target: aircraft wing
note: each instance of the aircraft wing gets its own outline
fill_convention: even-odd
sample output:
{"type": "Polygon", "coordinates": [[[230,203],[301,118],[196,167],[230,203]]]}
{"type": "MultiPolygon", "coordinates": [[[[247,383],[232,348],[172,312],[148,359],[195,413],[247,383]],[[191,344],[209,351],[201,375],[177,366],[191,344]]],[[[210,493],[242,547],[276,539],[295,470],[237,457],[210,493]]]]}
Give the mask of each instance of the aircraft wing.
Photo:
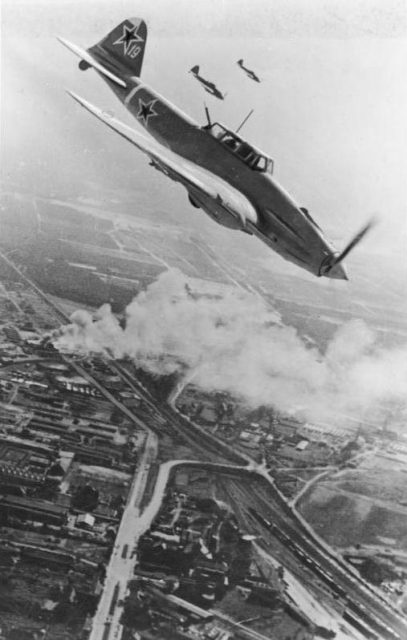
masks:
{"type": "Polygon", "coordinates": [[[212,199],[240,222],[244,229],[248,221],[255,225],[257,221],[257,212],[248,199],[239,191],[211,172],[176,154],[151,139],[145,137],[110,114],[93,105],[73,92],[67,91],[78,103],[104,123],[147,155],[150,159],[152,165],[173,180],[182,184],[190,194],[212,199]]]}

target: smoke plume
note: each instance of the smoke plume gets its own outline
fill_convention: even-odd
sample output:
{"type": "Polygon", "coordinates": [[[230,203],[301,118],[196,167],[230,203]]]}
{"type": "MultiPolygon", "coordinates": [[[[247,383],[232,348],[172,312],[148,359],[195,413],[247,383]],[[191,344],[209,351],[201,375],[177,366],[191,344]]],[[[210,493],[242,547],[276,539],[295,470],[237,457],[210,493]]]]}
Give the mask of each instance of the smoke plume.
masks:
{"type": "Polygon", "coordinates": [[[193,383],[205,390],[224,390],[240,397],[250,406],[270,405],[284,412],[300,412],[307,420],[337,422],[346,414],[361,419],[368,417],[383,403],[398,401],[404,404],[407,397],[407,348],[384,349],[379,346],[374,332],[361,320],[353,320],[339,328],[323,355],[317,348],[306,346],[294,328],[282,325],[278,314],[256,295],[232,288],[220,296],[200,296],[193,293],[188,279],[179,270],[165,272],[144,292],[140,293],[127,308],[124,329],[106,304],[93,315],[85,311],[77,311],[71,317],[71,324],[61,329],[55,341],[56,347],[65,351],[105,353],[116,358],[129,357],[146,370],[161,374],[176,372],[193,377],[193,383]]]}

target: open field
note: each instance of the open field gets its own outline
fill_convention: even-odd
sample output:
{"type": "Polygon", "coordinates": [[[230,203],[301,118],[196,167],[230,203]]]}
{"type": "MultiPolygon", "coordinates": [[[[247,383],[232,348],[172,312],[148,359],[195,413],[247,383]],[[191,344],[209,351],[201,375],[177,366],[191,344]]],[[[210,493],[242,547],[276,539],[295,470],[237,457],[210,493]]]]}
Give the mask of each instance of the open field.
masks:
{"type": "Polygon", "coordinates": [[[380,456],[376,456],[369,460],[366,460],[360,468],[339,473],[329,479],[319,483],[302,500],[299,507],[302,513],[320,535],[332,545],[341,547],[359,544],[381,544],[381,538],[393,539],[395,547],[407,550],[407,479],[406,466],[380,456]]]}

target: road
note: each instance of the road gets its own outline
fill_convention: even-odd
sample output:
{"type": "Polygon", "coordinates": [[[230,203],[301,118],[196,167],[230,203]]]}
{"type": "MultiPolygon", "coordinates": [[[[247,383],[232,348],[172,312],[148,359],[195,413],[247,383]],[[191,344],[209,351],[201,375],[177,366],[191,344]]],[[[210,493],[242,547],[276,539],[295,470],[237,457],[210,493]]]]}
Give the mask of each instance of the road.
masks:
{"type": "Polygon", "coordinates": [[[310,488],[324,477],[331,474],[335,471],[337,471],[337,467],[325,467],[320,473],[316,475],[306,482],[299,492],[295,495],[293,499],[289,501],[290,506],[292,507],[296,506],[299,501],[303,496],[307,492],[308,492],[310,488]]]}
{"type": "Polygon", "coordinates": [[[252,531],[258,530],[264,540],[268,541],[272,548],[276,546],[276,540],[283,545],[284,553],[293,557],[297,563],[302,565],[314,574],[316,580],[324,584],[327,591],[342,599],[346,607],[376,633],[377,639],[402,640],[407,637],[407,619],[395,611],[391,606],[360,578],[357,572],[353,573],[343,562],[340,563],[328,546],[324,547],[315,540],[311,530],[301,525],[288,506],[284,508],[280,502],[281,499],[271,486],[267,488],[259,486],[254,479],[249,487],[246,483],[228,479],[228,483],[231,487],[230,498],[233,508],[239,513],[246,512],[243,518],[246,528],[252,531]]]}
{"type": "Polygon", "coordinates": [[[242,465],[249,465],[253,464],[253,460],[247,455],[235,449],[229,444],[213,435],[202,427],[194,423],[171,406],[165,401],[156,397],[138,380],[136,376],[119,363],[111,361],[110,366],[143,400],[150,408],[153,413],[161,417],[164,421],[168,429],[172,431],[174,435],[181,436],[185,442],[202,458],[222,462],[230,462],[242,465]]]}
{"type": "MultiPolygon", "coordinates": [[[[249,470],[253,473],[253,482],[244,481],[239,484],[244,492],[244,498],[234,505],[236,509],[249,508],[256,504],[260,513],[273,522],[277,522],[287,545],[294,544],[293,550],[297,560],[303,562],[306,567],[313,568],[315,574],[321,576],[322,570],[326,582],[331,581],[348,594],[348,599],[352,600],[352,607],[361,616],[370,623],[373,629],[379,629],[379,638],[400,639],[407,637],[407,620],[397,613],[390,604],[359,576],[355,574],[343,560],[321,539],[317,536],[310,526],[295,509],[291,507],[277,489],[266,470],[252,461],[249,463],[246,455],[243,462],[248,466],[242,466],[242,476],[246,477],[249,470]],[[256,495],[255,487],[256,475],[258,480],[265,479],[267,486],[263,487],[260,495],[256,495]]],[[[203,428],[193,432],[202,449],[208,444],[207,457],[212,455],[213,437],[206,439],[203,428]]],[[[174,422],[178,416],[179,421],[183,418],[169,407],[164,407],[162,402],[156,401],[155,406],[166,416],[174,422]]],[[[138,393],[150,402],[154,401],[153,396],[140,385],[137,386],[138,393]]],[[[178,427],[183,433],[184,425],[178,427]]]]}
{"type": "MultiPolygon", "coordinates": [[[[242,464],[242,475],[244,480],[239,482],[240,498],[239,509],[245,508],[246,513],[255,510],[263,520],[261,526],[264,535],[283,540],[288,552],[295,555],[298,561],[310,569],[332,589],[345,594],[348,608],[368,623],[371,628],[378,632],[379,639],[402,640],[407,637],[407,620],[400,615],[366,583],[352,572],[325,543],[318,538],[309,526],[279,493],[265,470],[260,468],[248,457],[234,451],[232,447],[214,437],[176,412],[161,400],[156,399],[137,379],[115,363],[108,363],[121,377],[127,385],[132,384],[137,392],[159,417],[194,448],[206,460],[220,460],[242,464]],[[268,483],[267,487],[259,490],[255,476],[264,478],[268,483]],[[248,482],[247,473],[251,467],[253,476],[252,482],[248,482]]],[[[106,584],[96,615],[91,640],[98,640],[102,637],[108,640],[118,640],[121,636],[120,618],[121,608],[115,604],[125,595],[127,581],[131,576],[137,556],[128,557],[128,551],[149,526],[160,506],[160,501],[157,497],[164,488],[168,474],[168,466],[160,468],[157,480],[157,492],[141,515],[139,505],[147,479],[149,462],[154,454],[158,441],[152,430],[109,392],[81,365],[66,356],[62,356],[63,360],[91,382],[102,394],[148,434],[146,446],[131,488],[128,501],[117,536],[116,547],[107,571],[106,584]]],[[[50,305],[59,320],[69,321],[66,315],[6,257],[0,253],[3,258],[40,297],[50,305]]]]}
{"type": "MultiPolygon", "coordinates": [[[[115,588],[119,584],[116,601],[125,597],[127,580],[131,579],[137,560],[136,556],[127,560],[121,557],[124,549],[131,539],[134,545],[139,538],[149,527],[159,511],[171,471],[178,466],[210,468],[219,473],[238,488],[238,496],[231,500],[232,505],[239,520],[252,532],[256,530],[256,522],[249,516],[250,510],[257,509],[274,521],[271,527],[261,526],[262,537],[267,541],[271,539],[275,549],[276,538],[284,547],[284,555],[291,555],[297,565],[302,563],[307,570],[314,573],[316,581],[325,585],[325,589],[332,592],[335,597],[341,596],[346,607],[376,633],[381,633],[375,638],[392,640],[406,638],[407,623],[399,616],[371,593],[363,588],[363,582],[342,567],[338,566],[334,559],[329,557],[295,526],[295,520],[283,513],[278,501],[271,499],[269,492],[263,487],[256,491],[256,470],[229,465],[186,460],[172,460],[160,465],[153,496],[145,511],[140,515],[136,506],[129,502],[128,515],[125,525],[121,526],[117,537],[115,551],[108,569],[109,581],[106,586],[95,620],[95,635],[91,635],[91,640],[98,640],[97,631],[107,628],[106,640],[118,640],[121,636],[120,618],[122,609],[117,605],[109,615],[115,588]],[[247,480],[251,476],[252,482],[247,480]],[[243,511],[246,515],[242,518],[243,511]]],[[[145,481],[142,477],[135,486],[136,502],[141,500],[140,492],[145,481]]]]}
{"type": "Polygon", "coordinates": [[[157,452],[158,440],[154,433],[149,432],[146,439],[143,454],[140,458],[117,534],[113,551],[106,573],[104,587],[92,625],[92,629],[89,640],[99,640],[103,637],[107,639],[120,640],[122,633],[122,627],[120,620],[122,613],[122,607],[118,604],[126,595],[128,582],[132,579],[137,556],[133,552],[139,538],[149,527],[159,508],[146,511],[141,515],[139,507],[147,481],[149,466],[156,456],[157,452]]]}
{"type": "MultiPolygon", "coordinates": [[[[407,636],[407,620],[396,611],[377,590],[372,587],[350,568],[336,552],[323,540],[316,535],[312,528],[296,510],[290,506],[274,484],[273,480],[264,468],[252,461],[242,468],[243,479],[249,470],[253,471],[252,482],[244,481],[239,483],[245,494],[245,498],[234,505],[236,509],[253,507],[257,497],[260,514],[268,514],[271,521],[279,523],[287,545],[293,543],[297,562],[302,562],[307,568],[312,567],[319,578],[323,575],[326,584],[335,584],[347,594],[347,601],[353,612],[379,632],[378,639],[383,640],[387,638],[394,640],[398,638],[404,640],[407,636]],[[258,480],[262,478],[267,482],[267,487],[262,489],[260,496],[256,496],[255,487],[256,475],[258,480]]],[[[203,434],[199,432],[201,443],[205,442],[203,434]]],[[[248,457],[244,456],[247,464],[248,457]]]]}
{"type": "MultiPolygon", "coordinates": [[[[92,630],[89,640],[99,640],[104,637],[108,640],[120,640],[122,633],[122,627],[120,620],[123,609],[119,602],[125,598],[127,590],[127,583],[132,579],[137,561],[137,555],[135,551],[139,538],[148,530],[160,509],[170,474],[173,468],[186,465],[203,467],[199,461],[179,460],[173,460],[161,464],[156,481],[152,498],[146,508],[140,513],[140,505],[147,480],[150,463],[155,460],[158,440],[155,435],[150,433],[147,438],[143,454],[139,462],[116,538],[113,552],[107,569],[104,588],[92,625],[92,630]]],[[[213,463],[211,467],[218,470],[229,470],[236,473],[240,468],[226,465],[217,465],[213,463]]]]}
{"type": "MultiPolygon", "coordinates": [[[[353,611],[379,633],[380,640],[403,640],[407,635],[407,621],[403,619],[359,577],[356,577],[325,542],[317,537],[311,528],[295,510],[290,507],[276,488],[266,470],[245,457],[246,466],[240,467],[240,472],[245,481],[238,484],[245,497],[239,503],[239,510],[244,506],[247,510],[257,504],[260,513],[277,524],[287,546],[287,553],[290,549],[302,563],[308,559],[306,566],[312,569],[317,576],[321,577],[321,570],[326,583],[336,583],[339,589],[347,593],[353,611]],[[267,485],[258,496],[254,489],[256,479],[266,481],[267,485]],[[247,474],[252,474],[252,483],[247,480],[247,474]]],[[[177,433],[184,435],[191,441],[191,432],[185,434],[186,425],[181,416],[160,401],[155,401],[151,393],[146,391],[142,385],[138,384],[134,387],[138,394],[151,404],[157,413],[173,425],[177,433]]],[[[147,431],[148,426],[143,423],[97,382],[81,365],[66,358],[67,362],[99,389],[102,394],[147,431]]],[[[191,430],[195,439],[195,443],[202,455],[207,444],[206,459],[214,459],[214,438],[205,438],[205,431],[200,428],[191,430]]],[[[143,515],[143,522],[151,522],[161,506],[157,497],[153,498],[143,515]]],[[[113,623],[107,609],[105,607],[105,623],[111,623],[110,631],[105,640],[117,640],[122,636],[118,632],[119,627],[113,623]]],[[[161,468],[156,482],[163,488],[168,477],[167,471],[177,463],[168,462],[161,468]]],[[[124,376],[120,367],[114,366],[115,371],[128,383],[130,376],[124,376]]],[[[239,465],[227,465],[220,463],[224,467],[230,466],[238,473],[239,465]]],[[[110,582],[110,594],[113,598],[114,583],[110,582]]],[[[137,538],[148,528],[149,524],[138,533],[137,538]]],[[[117,614],[120,619],[121,610],[116,606],[117,614]]],[[[225,457],[222,451],[221,457],[217,451],[219,460],[225,457]]],[[[124,596],[121,586],[119,599],[124,596]]],[[[132,518],[135,527],[135,511],[132,518]]],[[[98,640],[95,635],[90,640],[98,640]]],[[[137,383],[133,377],[133,384],[137,383]]],[[[202,461],[201,466],[206,464],[202,461]]]]}
{"type": "MultiPolygon", "coordinates": [[[[92,623],[91,640],[119,640],[122,634],[120,619],[122,610],[117,603],[125,596],[128,581],[132,578],[136,557],[132,552],[135,547],[140,536],[147,530],[159,509],[161,502],[157,501],[150,503],[150,508],[145,510],[141,516],[139,507],[147,481],[150,464],[155,461],[158,449],[158,439],[154,432],[137,416],[106,389],[79,363],[63,354],[59,354],[59,358],[71,367],[80,375],[87,379],[110,402],[129,418],[131,422],[144,430],[146,437],[142,455],[139,460],[129,493],[115,542],[115,546],[106,572],[104,588],[92,623]]],[[[0,257],[17,272],[21,279],[40,296],[42,300],[48,304],[59,321],[69,322],[69,318],[46,294],[27,278],[23,272],[10,260],[0,252],[0,257]]],[[[165,483],[161,482],[157,488],[165,487],[165,483]]]]}
{"type": "Polygon", "coordinates": [[[190,611],[192,613],[200,616],[204,619],[212,614],[216,619],[224,623],[228,627],[233,629],[239,633],[239,637],[248,639],[249,640],[278,640],[273,636],[265,636],[255,630],[251,629],[243,624],[234,620],[228,616],[216,610],[205,610],[195,605],[192,605],[187,601],[174,595],[164,595],[164,599],[180,607],[190,611]]]}
{"type": "MultiPolygon", "coordinates": [[[[320,481],[323,477],[335,474],[338,478],[340,474],[349,472],[349,468],[340,470],[340,466],[330,466],[321,468],[321,472],[310,479],[305,484],[301,489],[292,499],[289,503],[291,507],[296,507],[300,500],[311,488],[315,484],[320,481]]],[[[347,464],[376,455],[377,449],[375,448],[368,451],[364,451],[355,455],[348,460],[347,464]]],[[[296,469],[291,468],[290,471],[294,471],[296,469]]]]}

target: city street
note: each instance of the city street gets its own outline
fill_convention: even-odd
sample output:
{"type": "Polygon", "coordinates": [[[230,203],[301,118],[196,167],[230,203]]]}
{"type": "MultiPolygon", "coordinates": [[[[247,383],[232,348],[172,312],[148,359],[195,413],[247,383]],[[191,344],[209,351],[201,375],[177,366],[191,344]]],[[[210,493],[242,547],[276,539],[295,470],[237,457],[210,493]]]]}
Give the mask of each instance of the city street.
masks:
{"type": "Polygon", "coordinates": [[[150,465],[156,458],[158,441],[156,436],[149,431],[145,442],[143,454],[139,461],[119,528],[110,562],[107,568],[104,587],[93,622],[90,640],[99,640],[106,637],[105,630],[106,625],[109,625],[107,638],[118,640],[121,636],[122,631],[120,623],[122,608],[117,602],[124,599],[127,589],[127,583],[132,577],[137,556],[132,552],[140,536],[147,530],[160,506],[161,502],[157,501],[157,508],[146,511],[141,515],[139,507],[146,484],[150,465]]]}

